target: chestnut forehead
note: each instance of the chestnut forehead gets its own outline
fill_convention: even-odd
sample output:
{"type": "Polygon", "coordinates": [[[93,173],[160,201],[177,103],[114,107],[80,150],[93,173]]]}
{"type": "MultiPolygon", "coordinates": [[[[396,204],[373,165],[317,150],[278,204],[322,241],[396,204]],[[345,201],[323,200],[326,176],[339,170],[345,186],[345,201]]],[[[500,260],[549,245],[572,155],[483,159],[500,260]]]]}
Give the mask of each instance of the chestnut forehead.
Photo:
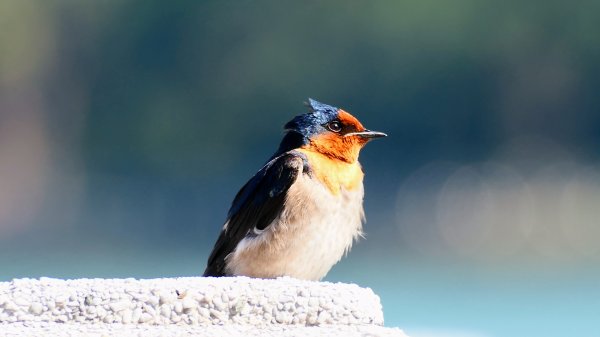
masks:
{"type": "Polygon", "coordinates": [[[362,124],[358,121],[358,119],[353,116],[349,113],[341,109],[339,109],[338,116],[338,118],[342,124],[350,126],[354,126],[357,130],[361,131],[365,129],[364,128],[362,124]]]}

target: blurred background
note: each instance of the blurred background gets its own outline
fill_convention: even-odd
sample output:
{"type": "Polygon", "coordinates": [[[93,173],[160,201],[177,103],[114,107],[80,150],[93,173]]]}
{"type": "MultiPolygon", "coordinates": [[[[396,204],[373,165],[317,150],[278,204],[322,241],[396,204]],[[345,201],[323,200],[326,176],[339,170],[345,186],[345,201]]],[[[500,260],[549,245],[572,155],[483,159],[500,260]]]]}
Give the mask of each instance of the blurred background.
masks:
{"type": "Polygon", "coordinates": [[[600,306],[600,94],[600,29],[598,25],[600,2],[528,1],[321,1],[99,1],[95,2],[9,0],[0,2],[0,281],[23,277],[130,277],[143,278],[200,275],[235,193],[277,148],[285,121],[306,110],[302,103],[310,97],[355,113],[368,128],[387,132],[390,137],[369,144],[360,155],[366,175],[366,237],[328,274],[326,281],[354,282],[371,288],[382,297],[387,326],[401,326],[411,337],[454,336],[600,336],[597,317],[600,306]]]}

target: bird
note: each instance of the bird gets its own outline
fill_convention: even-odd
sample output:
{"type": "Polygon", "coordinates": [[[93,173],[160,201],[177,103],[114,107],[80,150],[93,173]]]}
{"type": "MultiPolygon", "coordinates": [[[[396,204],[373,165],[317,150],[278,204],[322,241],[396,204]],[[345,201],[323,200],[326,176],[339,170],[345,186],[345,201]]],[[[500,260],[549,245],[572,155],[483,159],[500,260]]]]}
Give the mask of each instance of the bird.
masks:
{"type": "Polygon", "coordinates": [[[221,231],[207,262],[203,277],[242,276],[257,278],[274,278],[287,276],[298,279],[318,281],[349,251],[354,241],[363,236],[362,226],[365,221],[363,205],[364,192],[363,181],[364,173],[358,160],[360,149],[372,139],[386,137],[385,133],[366,129],[359,120],[344,110],[309,98],[306,104],[310,111],[296,116],[284,126],[285,132],[278,149],[260,170],[239,190],[232,203],[221,231]]]}

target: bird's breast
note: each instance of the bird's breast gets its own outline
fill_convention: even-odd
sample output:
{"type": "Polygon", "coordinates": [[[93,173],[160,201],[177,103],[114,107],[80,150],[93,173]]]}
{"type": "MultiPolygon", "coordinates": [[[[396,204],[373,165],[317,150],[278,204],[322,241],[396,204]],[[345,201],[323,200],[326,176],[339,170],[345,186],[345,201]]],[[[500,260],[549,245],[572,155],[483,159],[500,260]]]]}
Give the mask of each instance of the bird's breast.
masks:
{"type": "Polygon", "coordinates": [[[296,150],[306,156],[311,172],[323,185],[327,187],[332,194],[339,195],[342,190],[353,191],[362,188],[364,174],[358,161],[350,163],[335,159],[321,153],[308,149],[303,148],[296,150]]]}
{"type": "Polygon", "coordinates": [[[284,208],[279,216],[264,232],[257,236],[245,238],[230,257],[228,263],[228,270],[235,275],[245,275],[265,278],[285,275],[303,279],[319,280],[334,266],[350,248],[354,239],[361,235],[364,216],[362,204],[364,195],[361,175],[361,182],[355,182],[342,175],[323,182],[313,174],[305,174],[299,176],[297,180],[287,192],[284,208]],[[336,193],[332,193],[330,184],[341,183],[336,193]]]}

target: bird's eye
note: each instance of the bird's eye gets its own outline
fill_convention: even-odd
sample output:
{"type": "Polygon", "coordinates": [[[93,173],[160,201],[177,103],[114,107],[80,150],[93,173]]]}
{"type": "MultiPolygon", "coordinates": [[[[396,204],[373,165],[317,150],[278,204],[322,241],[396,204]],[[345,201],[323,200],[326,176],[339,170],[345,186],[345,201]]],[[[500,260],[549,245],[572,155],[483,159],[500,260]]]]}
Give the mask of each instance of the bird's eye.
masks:
{"type": "Polygon", "coordinates": [[[335,132],[337,133],[341,131],[342,129],[341,123],[338,121],[332,121],[327,124],[327,127],[330,131],[335,132]]]}

